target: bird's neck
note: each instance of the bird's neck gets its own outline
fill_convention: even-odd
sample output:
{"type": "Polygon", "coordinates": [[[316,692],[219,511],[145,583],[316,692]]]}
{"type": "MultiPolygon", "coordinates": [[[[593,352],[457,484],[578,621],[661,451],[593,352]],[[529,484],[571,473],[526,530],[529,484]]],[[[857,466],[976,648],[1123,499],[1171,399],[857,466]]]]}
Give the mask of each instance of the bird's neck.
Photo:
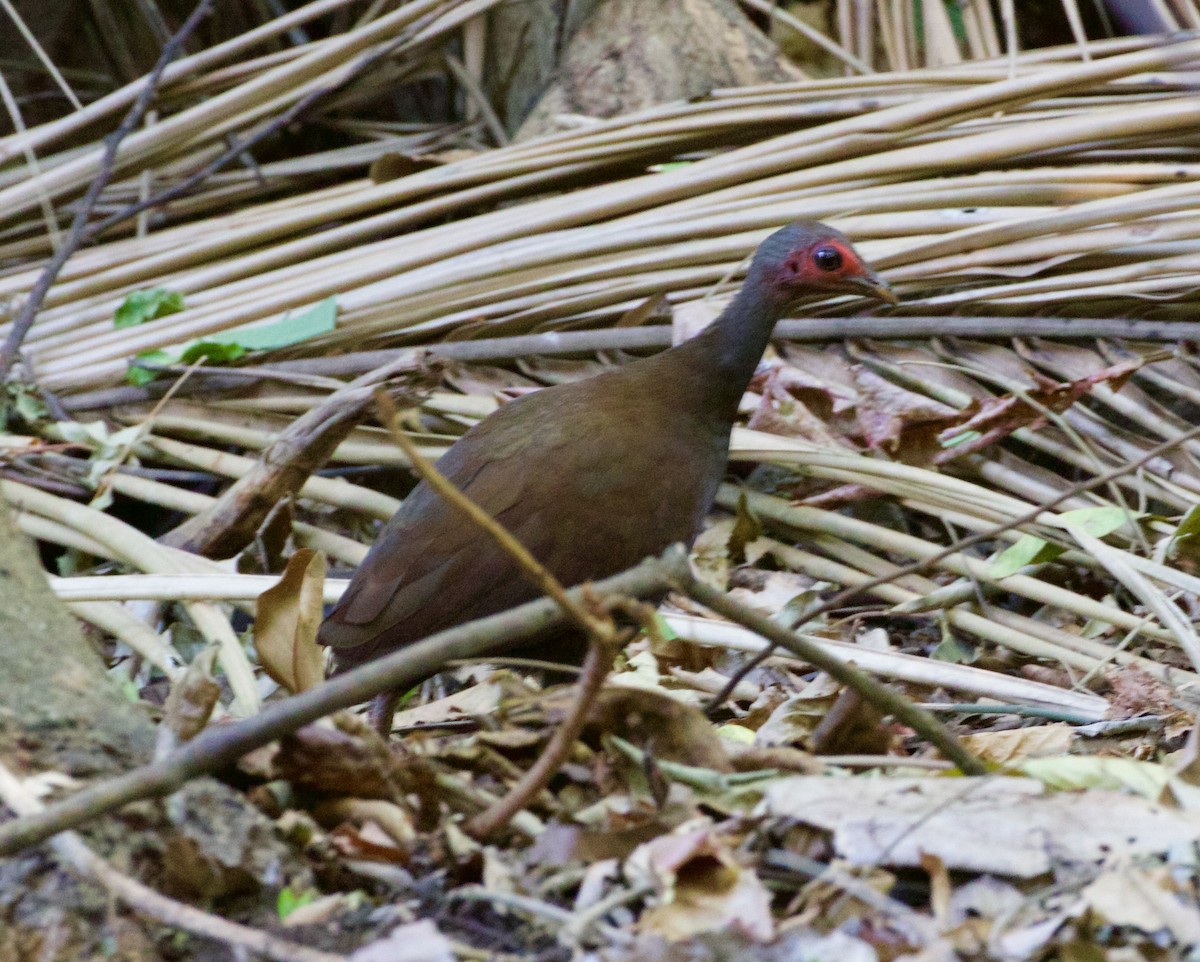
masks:
{"type": "Polygon", "coordinates": [[[784,304],[765,295],[765,284],[747,282],[725,310],[705,331],[675,350],[686,353],[703,380],[703,388],[718,415],[730,421],[736,416],[737,408],[769,342],[775,324],[784,314],[784,304]]]}

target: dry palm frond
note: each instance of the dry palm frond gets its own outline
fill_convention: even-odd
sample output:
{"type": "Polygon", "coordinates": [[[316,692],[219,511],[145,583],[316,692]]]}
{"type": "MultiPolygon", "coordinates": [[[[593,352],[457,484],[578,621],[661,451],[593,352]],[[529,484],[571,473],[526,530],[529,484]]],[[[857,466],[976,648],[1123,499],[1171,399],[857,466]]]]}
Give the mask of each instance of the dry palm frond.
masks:
{"type": "MultiPolygon", "coordinates": [[[[857,74],[735,90],[565,129],[533,140],[482,149],[479,121],[405,125],[369,115],[370,86],[445,72],[447,45],[491,0],[417,0],[335,36],[273,51],[258,43],[343,3],[321,0],[282,20],[190,56],[167,72],[156,121],[127,140],[100,217],[164,189],[187,187],[154,215],[125,221],[67,262],[24,346],[34,377],[82,418],[106,418],[92,433],[42,423],[42,440],[76,445],[74,452],[46,451],[35,438],[7,438],[5,490],[32,536],[158,576],[211,570],[124,541],[120,530],[96,527],[97,508],[73,511],[37,486],[88,492],[95,479],[79,449],[106,464],[106,485],[118,498],[192,515],[212,503],[193,481],[241,478],[279,431],[391,349],[449,341],[466,359],[475,340],[494,337],[473,358],[514,362],[520,372],[448,368],[411,425],[422,452],[434,456],[497,404],[496,389],[554,383],[621,358],[605,351],[667,346],[672,331],[646,322],[719,307],[760,238],[793,217],[832,219],[897,286],[905,301],[889,318],[847,317],[858,305],[845,299],[807,306],[830,346],[782,345],[746,404],[751,428],[734,434],[734,459],[792,471],[779,492],[809,505],[756,494],[750,503],[771,529],[774,563],[813,580],[854,587],[936,554],[957,535],[1006,524],[1067,493],[1065,502],[989,543],[990,558],[962,551],[869,592],[880,613],[944,618],[945,631],[1066,669],[1078,680],[1119,664],[1149,670],[1185,691],[1198,680],[1186,621],[1167,605],[1195,606],[1200,580],[1176,560],[1178,523],[1200,495],[1200,441],[1185,436],[1200,414],[1200,376],[1192,356],[1121,336],[1126,330],[1169,343],[1175,330],[1193,337],[1200,241],[1200,104],[1194,94],[1200,37],[1125,38],[1022,53],[1007,50],[988,4],[963,6],[963,29],[931,17],[919,37],[878,4],[877,28],[891,74],[860,69],[880,60],[862,22],[841,47],[857,74]],[[154,406],[155,389],[119,388],[134,357],[303,310],[332,296],[338,323],[321,336],[246,358],[240,371],[192,370],[179,395],[154,406]],[[353,143],[192,175],[300,104],[306,122],[353,143]],[[950,422],[998,404],[1028,405],[1024,419],[990,439],[917,436],[929,410],[950,422]],[[160,287],[183,297],[183,311],[116,330],[113,315],[132,292],[160,287]],[[1058,549],[1055,559],[997,576],[993,557],[1025,535],[1058,549]],[[1060,515],[1088,507],[1117,513],[1100,553],[1060,515]],[[831,510],[867,497],[891,499],[908,530],[831,510]],[[1174,438],[1178,447],[1092,489],[1074,490],[1174,438]],[[872,437],[861,425],[882,414],[897,420],[895,438],[872,437]],[[142,429],[114,458],[111,433],[127,423],[142,429]],[[1059,408],[1044,403],[1050,381],[1075,396],[1059,408]],[[1072,345],[1036,335],[1071,336],[1073,323],[1094,336],[1072,345]],[[559,343],[519,336],[570,331],[559,343]]],[[[89,125],[118,117],[136,92],[132,84],[61,119],[1,139],[0,297],[15,304],[28,294],[53,246],[40,210],[65,222],[100,153],[89,125]]],[[[360,426],[333,453],[334,477],[313,477],[298,494],[291,534],[348,565],[361,559],[366,530],[399,502],[372,489],[373,471],[403,469],[405,460],[380,428],[360,426]]],[[[252,707],[251,675],[215,606],[165,581],[150,594],[75,595],[79,611],[168,671],[179,660],[166,644],[134,629],[111,608],[113,597],[186,598],[203,633],[219,646],[243,707],[252,707]]],[[[909,681],[1050,704],[1045,694],[997,673],[922,671],[890,652],[878,669],[909,681]]],[[[1074,691],[1059,700],[1098,711],[1096,696],[1074,691]]],[[[213,597],[246,599],[244,582],[213,597]]],[[[725,490],[720,506],[737,510],[737,492],[725,490]]],[[[689,628],[698,637],[721,633],[710,623],[689,628]]],[[[804,321],[779,329],[800,339],[804,321]]]]}

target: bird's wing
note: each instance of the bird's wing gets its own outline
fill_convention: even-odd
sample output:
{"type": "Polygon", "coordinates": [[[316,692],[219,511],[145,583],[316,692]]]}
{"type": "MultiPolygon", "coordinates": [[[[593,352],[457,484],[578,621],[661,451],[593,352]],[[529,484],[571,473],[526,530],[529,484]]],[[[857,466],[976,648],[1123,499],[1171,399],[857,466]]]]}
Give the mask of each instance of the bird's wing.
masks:
{"type": "MultiPolygon", "coordinates": [[[[511,607],[536,594],[493,539],[422,481],[383,529],[341,600],[321,626],[319,641],[339,651],[339,662],[368,660],[380,651],[397,647],[452,625],[511,607]]],[[[438,463],[438,469],[468,497],[495,518],[536,555],[545,550],[544,539],[553,532],[538,507],[553,499],[553,479],[546,475],[559,451],[570,448],[566,429],[547,425],[537,410],[545,403],[539,395],[530,395],[506,405],[458,441],[438,463]]]]}
{"type": "MultiPolygon", "coordinates": [[[[600,410],[582,385],[578,391],[556,389],[511,402],[462,438],[438,464],[444,475],[496,519],[567,586],[616,573],[677,540],[690,540],[711,498],[715,480],[703,481],[708,473],[677,469],[696,457],[703,443],[661,424],[662,430],[647,430],[645,424],[623,424],[624,412],[610,402],[600,410]]],[[[336,650],[339,667],[360,663],[443,629],[510,608],[539,594],[494,540],[422,483],[385,527],[340,602],[321,627],[320,641],[336,650]]],[[[712,454],[723,463],[721,450],[712,454]]],[[[646,420],[642,406],[634,408],[646,420]]]]}

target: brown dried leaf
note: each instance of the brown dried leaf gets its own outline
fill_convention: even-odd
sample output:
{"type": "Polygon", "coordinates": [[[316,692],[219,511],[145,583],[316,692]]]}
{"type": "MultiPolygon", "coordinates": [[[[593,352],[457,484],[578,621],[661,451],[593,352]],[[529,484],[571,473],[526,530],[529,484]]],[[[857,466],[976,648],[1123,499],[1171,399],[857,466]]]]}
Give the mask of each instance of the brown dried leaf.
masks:
{"type": "Polygon", "coordinates": [[[403,779],[406,773],[402,764],[389,750],[381,738],[371,730],[353,733],[317,723],[306,726],[280,740],[278,752],[272,760],[274,776],[316,790],[338,795],[348,795],[366,798],[394,799],[403,796],[403,779]]]}
{"type": "Polygon", "coordinates": [[[853,370],[860,393],[857,416],[866,443],[872,448],[886,450],[893,453],[910,449],[918,440],[917,431],[927,438],[960,420],[962,414],[953,408],[933,399],[906,389],[882,377],[863,365],[854,365],[853,370]]]}
{"type": "Polygon", "coordinates": [[[1071,726],[1064,723],[1052,723],[1013,730],[979,733],[966,736],[962,740],[967,748],[984,760],[1003,765],[1031,757],[1044,757],[1064,754],[1068,752],[1074,739],[1074,732],[1071,726]]]}
{"type": "Polygon", "coordinates": [[[341,855],[351,859],[399,864],[407,863],[409,856],[407,849],[397,845],[390,835],[373,822],[367,822],[360,828],[348,823],[343,823],[331,832],[329,837],[331,842],[341,855]]]}
{"type": "Polygon", "coordinates": [[[1117,719],[1131,718],[1140,714],[1171,714],[1176,711],[1173,701],[1174,696],[1171,688],[1140,667],[1130,665],[1116,668],[1106,673],[1105,678],[1112,691],[1109,697],[1111,717],[1117,719]]]}
{"type": "Polygon", "coordinates": [[[671,307],[669,299],[665,293],[659,293],[646,299],[622,315],[612,326],[620,328],[643,326],[656,317],[671,317],[671,307]]]}
{"type": "Polygon", "coordinates": [[[158,750],[161,755],[164,748],[188,741],[206,726],[220,695],[220,685],[211,674],[217,653],[215,648],[209,648],[197,655],[182,676],[172,686],[164,706],[164,715],[159,734],[158,750]]]}
{"type": "Polygon", "coordinates": [[[856,692],[847,688],[842,691],[808,738],[804,747],[816,755],[857,754],[887,754],[892,739],[883,724],[883,717],[879,710],[862,699],[856,692]]]}
{"type": "Polygon", "coordinates": [[[721,772],[731,772],[733,767],[714,727],[702,711],[663,692],[641,687],[613,686],[602,691],[588,719],[588,731],[618,735],[655,758],[721,772]]]}
{"type": "Polygon", "coordinates": [[[378,184],[397,179],[436,166],[444,162],[436,159],[436,155],[419,155],[397,152],[390,152],[377,157],[370,165],[368,175],[374,184],[378,184]]]}
{"type": "Polygon", "coordinates": [[[739,866],[719,836],[708,826],[661,837],[642,846],[630,857],[628,869],[647,876],[655,887],[661,902],[644,912],[639,922],[640,931],[660,935],[672,941],[686,939],[704,932],[731,929],[764,943],[774,937],[775,926],[770,907],[770,893],[754,873],[739,866]]]}
{"type": "Polygon", "coordinates": [[[1029,400],[1009,394],[974,403],[962,413],[968,415],[958,424],[947,428],[938,436],[943,449],[934,461],[938,463],[977,451],[1010,435],[1017,429],[1025,427],[1037,428],[1046,421],[1042,409],[1062,413],[1087,394],[1098,384],[1107,382],[1116,391],[1144,364],[1141,360],[1123,362],[1095,372],[1073,381],[1058,382],[1033,372],[1038,385],[1027,392],[1029,400]],[[953,444],[954,439],[961,437],[968,432],[976,432],[979,436],[961,444],[953,444]]]}
{"type": "Polygon", "coordinates": [[[416,839],[416,832],[411,815],[401,806],[386,800],[343,797],[324,800],[313,808],[312,815],[321,826],[334,828],[346,822],[364,829],[368,823],[382,830],[396,846],[408,849],[416,839]]]}
{"type": "Polygon", "coordinates": [[[324,654],[315,641],[323,613],[323,588],[326,571],[326,561],[322,553],[305,548],[297,551],[291,558],[279,583],[261,594],[257,600],[257,615],[254,627],[254,642],[261,664],[270,677],[293,693],[305,690],[321,682],[324,676],[324,654]]]}

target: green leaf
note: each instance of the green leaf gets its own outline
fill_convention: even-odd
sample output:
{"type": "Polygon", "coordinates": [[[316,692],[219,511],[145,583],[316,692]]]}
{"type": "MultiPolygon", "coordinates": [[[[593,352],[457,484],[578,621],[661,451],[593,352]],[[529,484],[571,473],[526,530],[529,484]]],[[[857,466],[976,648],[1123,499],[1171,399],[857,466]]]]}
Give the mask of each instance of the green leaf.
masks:
{"type": "Polygon", "coordinates": [[[1130,790],[1147,798],[1156,799],[1170,780],[1172,772],[1161,764],[1126,758],[1099,756],[1050,756],[1052,757],[1025,759],[1019,767],[1024,774],[1037,779],[1049,787],[1060,790],[1130,790]]]}
{"type": "MultiPolygon", "coordinates": [[[[1026,535],[995,557],[989,568],[990,576],[997,579],[1010,576],[1027,565],[1051,561],[1063,554],[1066,549],[1035,536],[1026,535]]],[[[1074,509],[1058,515],[1066,528],[1075,527],[1095,537],[1103,537],[1119,529],[1129,520],[1139,516],[1116,506],[1074,509]]]]}
{"type": "Polygon", "coordinates": [[[137,290],[129,294],[117,309],[114,316],[114,327],[120,329],[139,325],[158,318],[183,311],[185,307],[183,296],[179,293],[162,287],[156,287],[151,289],[137,290]]]}
{"type": "Polygon", "coordinates": [[[257,322],[205,336],[205,341],[218,344],[240,346],[244,351],[277,349],[295,344],[332,331],[336,325],[336,298],[330,296],[308,310],[294,316],[286,315],[281,319],[267,323],[257,322]]]}
{"type": "Polygon", "coordinates": [[[179,359],[182,364],[190,364],[200,361],[219,364],[235,360],[247,353],[247,348],[240,344],[233,342],[225,342],[214,339],[206,339],[191,343],[183,351],[179,359]]]}
{"type": "MultiPolygon", "coordinates": [[[[330,296],[308,310],[294,316],[286,315],[281,319],[265,323],[258,322],[210,334],[177,348],[144,352],[136,356],[156,364],[191,363],[202,360],[210,364],[228,363],[241,357],[251,351],[276,349],[292,345],[332,331],[336,326],[336,298],[330,296]]],[[[126,373],[126,382],[139,386],[155,379],[159,374],[135,363],[126,373]]]]}
{"type": "Polygon", "coordinates": [[[1194,563],[1200,563],[1200,508],[1200,503],[1189,509],[1176,528],[1171,538],[1168,549],[1168,557],[1175,559],[1185,559],[1194,563]]]}
{"type": "Polygon", "coordinates": [[[1134,519],[1137,515],[1118,506],[1110,506],[1078,509],[1065,512],[1058,516],[1069,527],[1076,527],[1097,538],[1101,538],[1118,530],[1129,520],[1134,519]]]}
{"type": "Polygon", "coordinates": [[[996,579],[1008,577],[1028,565],[1047,562],[1055,559],[1065,552],[1064,548],[1050,543],[1043,539],[1030,535],[1025,535],[998,555],[989,565],[989,575],[996,579]]]}
{"type": "Polygon", "coordinates": [[[929,657],[935,660],[956,664],[969,664],[975,660],[976,652],[964,644],[951,632],[944,631],[941,642],[930,652],[929,657]]]}
{"type": "MultiPolygon", "coordinates": [[[[158,377],[160,372],[141,366],[135,363],[127,370],[125,378],[126,382],[135,386],[142,386],[152,381],[158,377]]],[[[173,358],[168,352],[161,350],[151,350],[138,353],[135,358],[151,363],[163,365],[172,363],[173,358]]]]}
{"type": "Polygon", "coordinates": [[[753,744],[755,740],[755,732],[747,727],[735,724],[725,724],[716,729],[716,732],[719,737],[742,744],[753,744]]]}
{"type": "Polygon", "coordinates": [[[277,899],[277,914],[281,921],[297,909],[314,901],[317,894],[312,890],[303,890],[295,893],[290,887],[286,887],[279,892],[277,899]]]}
{"type": "Polygon", "coordinates": [[[663,640],[668,641],[678,639],[679,636],[661,614],[656,611],[653,615],[656,629],[663,640]]]}
{"type": "Polygon", "coordinates": [[[18,383],[10,385],[10,393],[12,397],[13,408],[19,417],[28,425],[34,425],[49,418],[49,410],[33,390],[18,383]]]}

